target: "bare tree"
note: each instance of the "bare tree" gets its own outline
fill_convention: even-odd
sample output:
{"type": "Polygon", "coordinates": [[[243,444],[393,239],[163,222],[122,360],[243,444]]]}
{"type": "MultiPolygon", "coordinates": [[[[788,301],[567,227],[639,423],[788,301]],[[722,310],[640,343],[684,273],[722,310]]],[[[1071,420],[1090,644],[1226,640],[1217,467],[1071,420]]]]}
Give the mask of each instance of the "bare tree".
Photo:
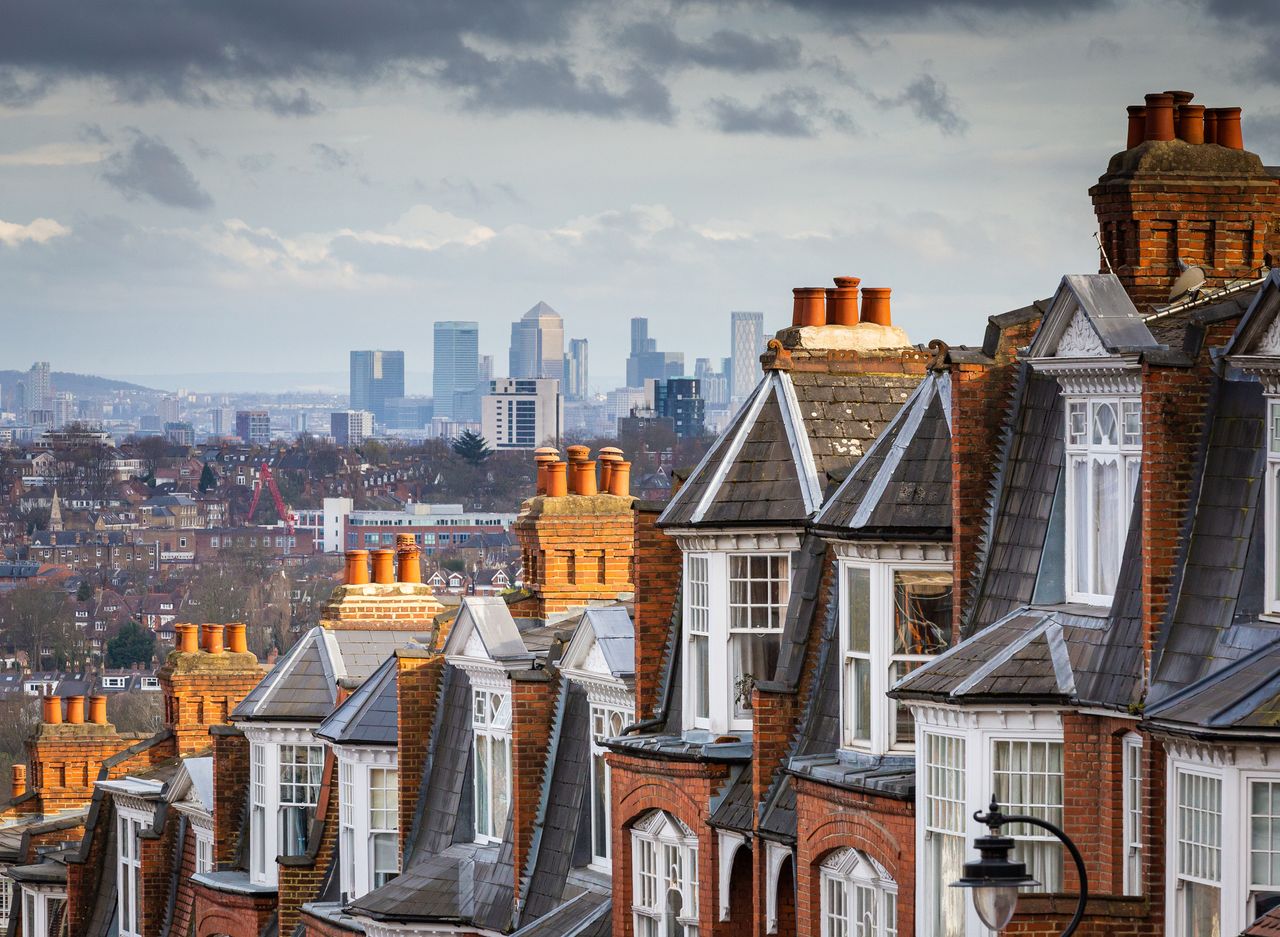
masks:
{"type": "Polygon", "coordinates": [[[153,734],[160,731],[164,726],[160,692],[141,690],[132,690],[109,696],[107,701],[108,721],[120,732],[143,733],[153,734]]]}
{"type": "Polygon", "coordinates": [[[49,585],[34,585],[17,588],[8,594],[6,619],[9,627],[9,640],[17,647],[28,650],[32,668],[39,668],[44,658],[48,657],[55,666],[62,666],[71,661],[83,659],[83,642],[72,623],[67,594],[49,585]]]}

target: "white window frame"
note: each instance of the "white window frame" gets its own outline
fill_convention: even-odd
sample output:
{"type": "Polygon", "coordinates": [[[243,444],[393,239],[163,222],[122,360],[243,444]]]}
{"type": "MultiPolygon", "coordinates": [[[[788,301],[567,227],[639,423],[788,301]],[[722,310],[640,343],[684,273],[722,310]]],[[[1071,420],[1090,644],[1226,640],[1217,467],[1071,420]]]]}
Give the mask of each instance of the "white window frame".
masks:
{"type": "MultiPolygon", "coordinates": [[[[1142,454],[1141,396],[1132,394],[1075,394],[1064,397],[1065,487],[1065,585],[1068,600],[1088,604],[1109,606],[1114,598],[1115,581],[1119,575],[1142,454]],[[1119,481],[1116,504],[1112,505],[1125,521],[1116,525],[1116,541],[1113,545],[1116,561],[1110,592],[1100,586],[1105,585],[1092,575],[1081,589],[1076,554],[1082,532],[1076,522],[1076,511],[1081,495],[1075,479],[1075,467],[1082,464],[1085,469],[1085,498],[1088,505],[1095,504],[1095,465],[1116,461],[1119,481]],[[1094,440],[1095,416],[1104,405],[1113,405],[1116,419],[1114,444],[1094,440]],[[1129,415],[1137,415],[1137,432],[1129,432],[1129,415]],[[1082,424],[1075,419],[1079,415],[1084,416],[1082,424]]],[[[1084,542],[1086,561],[1095,574],[1099,540],[1090,534],[1084,542]]],[[[1090,509],[1090,524],[1096,526],[1099,516],[1090,509]]]]}
{"type": "MultiPolygon", "coordinates": [[[[1170,821],[1168,831],[1170,849],[1167,863],[1172,886],[1169,893],[1171,934],[1183,937],[1187,932],[1183,909],[1187,886],[1200,886],[1215,889],[1218,894],[1218,921],[1220,933],[1230,933],[1223,929],[1227,905],[1225,859],[1230,851],[1226,847],[1225,836],[1228,828],[1224,811],[1228,787],[1222,772],[1171,762],[1168,807],[1170,821]],[[1215,834],[1202,823],[1187,819],[1193,825],[1189,835],[1196,839],[1183,841],[1182,786],[1184,779],[1188,785],[1214,784],[1217,788],[1217,829],[1215,834]],[[1204,869],[1202,864],[1192,863],[1196,868],[1187,869],[1186,845],[1192,848],[1201,841],[1206,841],[1202,848],[1217,849],[1216,868],[1204,869]],[[1217,842],[1215,846],[1209,841],[1214,834],[1217,842]]],[[[1236,853],[1247,849],[1247,841],[1239,844],[1236,853]]]]}
{"type": "Polygon", "coordinates": [[[471,708],[473,739],[473,794],[475,841],[479,843],[496,843],[502,841],[511,807],[512,773],[512,698],[509,686],[479,685],[472,676],[471,708]],[[495,752],[499,752],[505,761],[506,769],[501,791],[495,790],[493,769],[495,752]],[[482,764],[481,749],[487,754],[482,764]],[[481,780],[483,774],[484,778],[483,790],[481,780]]]}
{"type": "MultiPolygon", "coordinates": [[[[750,704],[750,689],[746,680],[734,678],[736,641],[755,635],[772,635],[780,649],[793,568],[791,551],[773,549],[769,550],[685,551],[684,621],[685,699],[694,701],[705,698],[707,706],[702,712],[696,702],[684,706],[685,729],[703,729],[712,733],[749,732],[754,727],[750,704]],[[747,603],[735,602],[730,573],[741,559],[781,563],[780,575],[754,581],[781,582],[776,601],[758,602],[748,596],[747,603]],[[762,609],[771,627],[734,626],[733,609],[745,609],[749,618],[762,609]]],[[[771,679],[773,674],[754,674],[751,682],[771,679]]]]}
{"type": "Polygon", "coordinates": [[[696,834],[678,819],[664,811],[654,810],[633,825],[631,835],[632,860],[632,912],[635,937],[667,937],[673,933],[683,937],[699,937],[699,846],[696,834]],[[681,898],[679,911],[672,920],[669,897],[673,891],[681,898]]]}
{"type": "Polygon", "coordinates": [[[119,934],[123,937],[141,937],[142,929],[141,861],[139,856],[140,836],[142,829],[151,825],[153,819],[144,813],[122,808],[117,803],[117,917],[119,934]]]}
{"type": "Polygon", "coordinates": [[[67,896],[64,889],[28,885],[24,884],[21,888],[23,895],[22,937],[49,937],[51,918],[51,905],[57,902],[63,903],[65,917],[67,896]]]}
{"type": "MultiPolygon", "coordinates": [[[[925,934],[941,916],[940,897],[953,905],[959,912],[959,931],[938,930],[933,937],[964,937],[968,932],[965,922],[967,911],[963,891],[949,888],[950,882],[934,883],[930,859],[934,849],[942,849],[942,845],[934,842],[944,837],[958,841],[958,869],[962,868],[967,848],[966,824],[967,758],[968,738],[962,733],[939,731],[932,727],[926,728],[917,722],[918,752],[917,766],[921,811],[917,826],[917,874],[922,886],[919,890],[917,926],[925,934]],[[933,741],[952,750],[942,753],[946,761],[933,761],[933,741]],[[940,772],[958,772],[958,778],[940,778],[940,772]],[[943,780],[943,786],[933,783],[935,779],[943,780]],[[930,772],[936,766],[938,773],[930,772]]],[[[945,873],[949,878],[956,870],[945,873]]]]}
{"type": "Polygon", "coordinates": [[[897,885],[886,869],[868,855],[856,849],[846,847],[835,851],[821,863],[819,871],[821,937],[897,937],[897,885]]]}
{"type": "Polygon", "coordinates": [[[1136,733],[1129,733],[1122,738],[1123,829],[1124,865],[1123,886],[1125,895],[1136,896],[1143,894],[1143,873],[1144,861],[1143,838],[1144,801],[1143,784],[1145,777],[1143,758],[1144,754],[1143,737],[1136,733]]]}
{"type": "Polygon", "coordinates": [[[250,882],[258,885],[275,886],[278,881],[278,857],[284,854],[283,830],[284,810],[295,807],[310,807],[313,816],[317,804],[300,801],[283,801],[282,746],[304,747],[319,753],[319,773],[314,786],[317,798],[323,782],[325,747],[315,739],[309,728],[300,726],[270,726],[239,724],[250,744],[250,882]]]}
{"type": "Polygon", "coordinates": [[[856,561],[840,563],[840,644],[842,657],[840,710],[843,747],[880,754],[892,751],[912,751],[915,747],[915,731],[907,738],[898,738],[897,719],[901,705],[886,694],[897,682],[890,673],[897,666],[923,663],[938,655],[895,654],[894,649],[895,573],[944,573],[951,577],[952,569],[950,563],[895,561],[856,561]],[[869,639],[866,651],[856,651],[851,647],[852,579],[858,570],[867,574],[869,613],[869,639]],[[869,688],[866,720],[868,731],[865,738],[858,728],[859,700],[853,689],[859,665],[867,667],[869,688]]]}
{"type": "MultiPolygon", "coordinates": [[[[1062,739],[994,737],[990,741],[990,786],[997,801],[1010,814],[1037,816],[1064,828],[1065,796],[1064,744],[1062,739]],[[1011,754],[1024,745],[1028,758],[1022,770],[997,771],[997,748],[1006,747],[1011,754]],[[1033,765],[1038,753],[1042,758],[1040,770],[1033,765]],[[1056,760],[1057,772],[1048,770],[1050,760],[1056,760]],[[997,777],[1002,774],[1009,778],[1003,785],[997,777]],[[1038,788],[1041,802],[1033,802],[1038,788]]],[[[1050,832],[1025,824],[1009,824],[1001,832],[1015,841],[1014,857],[1025,863],[1028,873],[1040,883],[1040,890],[1059,894],[1063,889],[1065,853],[1061,841],[1050,832]]]]}
{"type": "Polygon", "coordinates": [[[397,756],[395,748],[379,746],[334,746],[339,781],[340,885],[345,900],[353,901],[383,884],[399,872],[399,810],[397,756]],[[389,837],[394,846],[394,868],[378,869],[377,843],[389,837]],[[374,795],[375,789],[391,792],[390,806],[378,807],[374,795]],[[379,871],[390,874],[382,883],[378,881],[379,871]]]}
{"type": "Polygon", "coordinates": [[[622,729],[634,721],[633,711],[594,702],[590,704],[591,761],[589,794],[591,810],[591,866],[605,872],[612,872],[612,853],[611,770],[606,759],[608,750],[603,743],[605,739],[619,737],[622,729]]]}
{"type": "Polygon", "coordinates": [[[0,866],[0,929],[7,928],[11,911],[14,888],[14,881],[8,877],[7,873],[11,865],[0,866]]]}
{"type": "Polygon", "coordinates": [[[214,845],[212,829],[207,830],[195,825],[190,827],[193,833],[196,848],[195,865],[195,873],[200,874],[206,874],[216,871],[216,862],[214,858],[214,845]]]}
{"type": "Polygon", "coordinates": [[[1267,454],[1264,499],[1266,512],[1265,535],[1265,610],[1268,616],[1280,617],[1280,400],[1269,395],[1267,399],[1266,450],[1267,454]]]}

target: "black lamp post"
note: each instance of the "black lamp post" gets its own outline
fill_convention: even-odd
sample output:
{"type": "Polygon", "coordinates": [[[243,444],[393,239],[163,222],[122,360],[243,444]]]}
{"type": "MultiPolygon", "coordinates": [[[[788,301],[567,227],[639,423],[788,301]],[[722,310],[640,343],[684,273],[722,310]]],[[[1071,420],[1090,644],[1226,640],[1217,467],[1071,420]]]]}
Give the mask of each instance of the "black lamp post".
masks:
{"type": "Polygon", "coordinates": [[[1068,836],[1054,824],[1032,816],[1003,814],[994,796],[987,813],[976,812],[973,819],[988,826],[991,835],[978,838],[974,843],[980,854],[979,860],[965,864],[963,877],[950,887],[971,888],[975,909],[986,926],[997,932],[1007,927],[1015,912],[1020,888],[1038,885],[1037,881],[1027,874],[1025,863],[1010,859],[1010,854],[1015,845],[1013,838],[999,835],[1000,827],[1009,824],[1027,824],[1049,831],[1067,847],[1077,867],[1080,883],[1080,893],[1076,911],[1061,937],[1069,937],[1074,934],[1083,917],[1088,897],[1087,875],[1083,859],[1078,849],[1068,836]]]}

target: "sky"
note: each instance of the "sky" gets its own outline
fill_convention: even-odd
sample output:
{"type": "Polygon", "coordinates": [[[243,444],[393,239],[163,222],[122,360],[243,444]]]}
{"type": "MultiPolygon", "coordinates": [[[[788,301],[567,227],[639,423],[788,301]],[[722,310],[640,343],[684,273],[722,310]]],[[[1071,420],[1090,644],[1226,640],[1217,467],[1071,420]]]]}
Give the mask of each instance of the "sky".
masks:
{"type": "Polygon", "coordinates": [[[138,378],[154,386],[208,390],[341,385],[350,348],[403,348],[412,392],[428,392],[433,320],[479,320],[482,348],[504,372],[510,323],[541,299],[563,314],[567,336],[589,339],[593,386],[606,391],[622,379],[631,315],[647,315],[659,348],[718,359],[728,353],[730,309],[764,310],[767,332],[789,323],[791,290],[850,274],[893,290],[894,320],[917,342],[979,343],[986,317],[1050,294],[1063,274],[1098,270],[1089,188],[1125,140],[1125,107],[1149,92],[1186,88],[1209,106],[1243,106],[1246,147],[1280,163],[1280,60],[1266,55],[1280,31],[1265,0],[859,0],[627,0],[360,0],[117,0],[8,0],[0,51],[0,369],[48,359],[55,369],[138,378]]]}

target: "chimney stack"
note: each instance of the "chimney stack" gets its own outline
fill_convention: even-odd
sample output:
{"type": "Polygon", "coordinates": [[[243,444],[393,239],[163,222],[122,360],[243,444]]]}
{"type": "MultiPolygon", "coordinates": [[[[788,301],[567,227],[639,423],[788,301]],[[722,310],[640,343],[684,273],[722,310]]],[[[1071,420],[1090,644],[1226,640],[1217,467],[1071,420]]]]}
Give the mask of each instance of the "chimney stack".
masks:
{"type": "Polygon", "coordinates": [[[1168,93],[1146,94],[1146,106],[1145,139],[1149,141],[1169,141],[1175,138],[1174,130],[1173,95],[1168,93]]]}
{"type": "Polygon", "coordinates": [[[181,624],[176,626],[178,634],[178,651],[186,654],[198,653],[199,649],[198,625],[194,624],[181,624]]]}
{"type": "Polygon", "coordinates": [[[822,288],[793,288],[793,327],[821,326],[826,324],[826,290],[822,288]]]}
{"type": "Polygon", "coordinates": [[[27,766],[20,764],[15,764],[11,766],[11,797],[15,799],[24,795],[27,791],[27,766]]]}
{"type": "Polygon", "coordinates": [[[860,278],[852,276],[834,277],[835,288],[826,289],[826,320],[828,325],[854,326],[859,322],[858,297],[860,278]]]}
{"type": "Polygon", "coordinates": [[[45,696],[42,701],[42,722],[46,724],[55,725],[63,723],[61,699],[55,696],[45,696]]]}
{"type": "Polygon", "coordinates": [[[395,565],[395,553],[392,549],[386,548],[372,551],[373,561],[373,579],[376,584],[390,584],[396,582],[395,565]]]}
{"type": "Polygon", "coordinates": [[[568,464],[560,461],[547,464],[547,487],[546,496],[551,497],[565,497],[568,493],[567,476],[568,464]]]}
{"type": "Polygon", "coordinates": [[[362,585],[370,582],[368,561],[369,555],[368,550],[348,550],[345,554],[344,582],[348,585],[362,585]]]}
{"type": "Polygon", "coordinates": [[[420,560],[419,562],[420,551],[414,534],[398,534],[396,539],[397,573],[397,581],[404,583],[418,583],[422,581],[420,560]]]}
{"type": "Polygon", "coordinates": [[[85,715],[85,696],[69,696],[67,700],[66,723],[74,725],[83,724],[85,715]]]}
{"type": "Polygon", "coordinates": [[[1144,142],[1146,135],[1146,107],[1142,105],[1130,105],[1128,109],[1128,125],[1126,149],[1132,149],[1144,142]]]}
{"type": "Polygon", "coordinates": [[[869,287],[861,289],[863,296],[860,321],[885,326],[892,326],[890,303],[891,288],[882,288],[869,287]]]}
{"type": "Polygon", "coordinates": [[[226,626],[226,632],[229,652],[240,654],[248,653],[247,638],[247,626],[243,623],[235,623],[226,626]]]}
{"type": "Polygon", "coordinates": [[[89,722],[98,725],[108,725],[107,710],[107,697],[103,695],[95,695],[89,697],[89,722]]]}

